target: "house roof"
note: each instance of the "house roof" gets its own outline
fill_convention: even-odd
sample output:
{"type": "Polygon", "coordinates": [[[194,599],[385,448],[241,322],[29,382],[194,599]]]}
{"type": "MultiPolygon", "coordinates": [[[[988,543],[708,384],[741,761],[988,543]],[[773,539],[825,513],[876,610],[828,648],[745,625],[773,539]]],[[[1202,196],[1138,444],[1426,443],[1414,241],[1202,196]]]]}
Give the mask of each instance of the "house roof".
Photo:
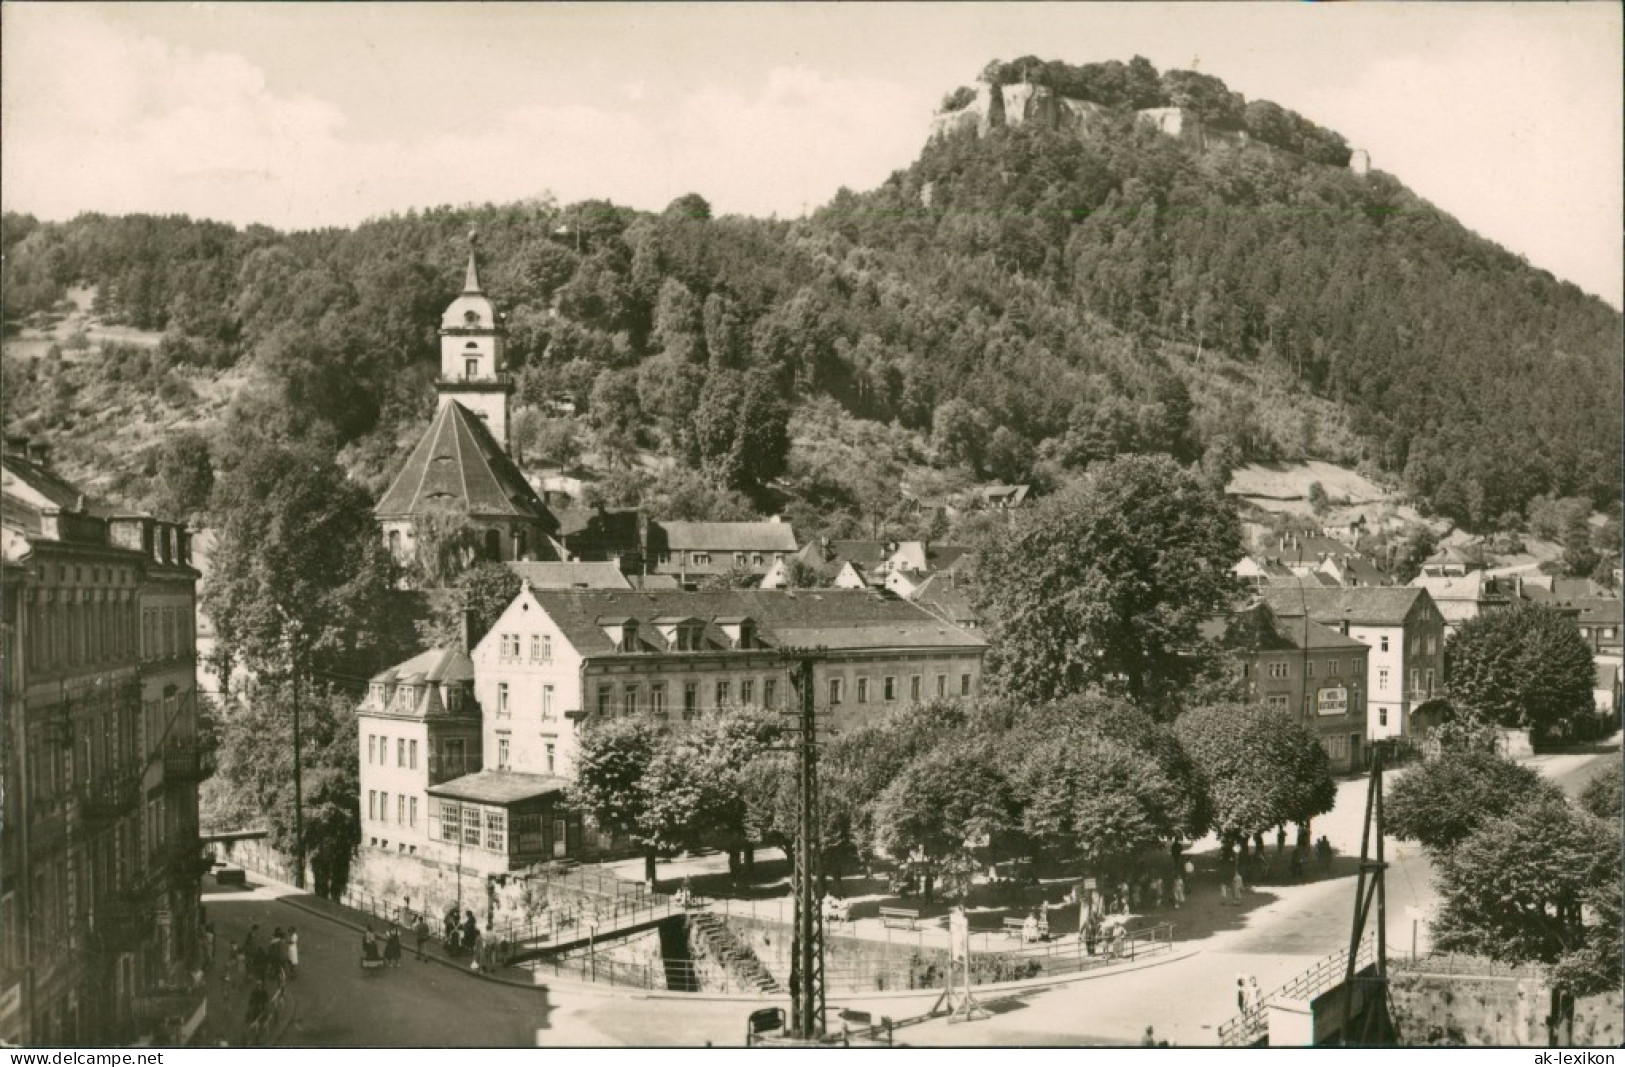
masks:
{"type": "Polygon", "coordinates": [[[938,617],[958,624],[975,623],[979,621],[979,615],[967,594],[939,574],[934,574],[920,584],[910,600],[938,617]]]}
{"type": "Polygon", "coordinates": [[[1250,652],[1277,651],[1321,651],[1338,650],[1365,651],[1368,645],[1311,619],[1304,619],[1301,610],[1295,619],[1288,621],[1272,610],[1264,600],[1253,602],[1222,621],[1222,626],[1216,626],[1213,619],[1202,628],[1204,636],[1221,640],[1231,647],[1250,652]]]}
{"type": "Polygon", "coordinates": [[[797,549],[791,524],[781,522],[708,522],[662,521],[649,523],[649,536],[652,550],[686,551],[691,550],[793,552],[797,549]]]}
{"type": "Polygon", "coordinates": [[[803,561],[816,567],[829,566],[832,574],[838,572],[841,563],[853,563],[861,574],[873,570],[883,564],[894,561],[899,565],[914,571],[931,572],[952,568],[972,551],[969,547],[916,540],[889,541],[879,540],[832,540],[809,542],[796,553],[803,561]]]}
{"type": "Polygon", "coordinates": [[[1427,590],[1436,602],[1469,600],[1476,602],[1488,595],[1485,585],[1485,576],[1483,571],[1473,571],[1461,576],[1419,576],[1411,581],[1410,586],[1427,590]]]}
{"type": "Polygon", "coordinates": [[[1273,612],[1280,616],[1302,616],[1306,605],[1310,619],[1325,623],[1334,623],[1345,620],[1354,624],[1401,626],[1419,598],[1428,595],[1425,589],[1409,586],[1315,588],[1307,586],[1289,587],[1272,585],[1262,588],[1263,597],[1273,612]]]}
{"type": "Polygon", "coordinates": [[[426,791],[430,795],[478,803],[506,805],[553,794],[562,794],[569,784],[567,779],[554,775],[502,770],[483,770],[429,787],[426,791]]]}
{"type": "Polygon", "coordinates": [[[93,515],[104,516],[112,513],[88,497],[84,492],[49,468],[31,458],[13,453],[5,455],[0,464],[0,483],[9,511],[13,505],[20,504],[37,512],[49,510],[82,511],[93,515]]]}
{"type": "Polygon", "coordinates": [[[707,621],[699,651],[732,649],[732,642],[717,628],[717,619],[744,617],[756,621],[758,643],[765,648],[811,645],[837,649],[864,649],[888,647],[935,647],[980,650],[983,641],[907,602],[869,590],[672,590],[532,590],[531,594],[576,649],[585,655],[616,654],[618,645],[604,632],[603,621],[613,616],[639,620],[638,637],[640,651],[667,651],[663,640],[652,622],[659,617],[690,616],[707,621]]]}
{"type": "Polygon", "coordinates": [[[1625,621],[1625,603],[1618,599],[1589,597],[1565,602],[1565,606],[1579,607],[1578,623],[1590,625],[1619,625],[1625,621]]]}
{"type": "Polygon", "coordinates": [[[386,669],[373,676],[371,681],[375,683],[424,684],[429,682],[448,683],[472,681],[474,676],[472,660],[459,649],[436,648],[425,651],[401,663],[386,669]]]}
{"type": "Polygon", "coordinates": [[[443,510],[471,516],[520,517],[539,520],[549,532],[558,528],[554,517],[480,418],[456,401],[445,402],[373,512],[380,518],[408,518],[443,510]]]}
{"type": "Polygon", "coordinates": [[[561,534],[568,542],[595,546],[604,544],[635,549],[639,541],[638,527],[639,513],[636,508],[621,509],[590,508],[573,506],[558,512],[561,534]]]}
{"type": "Polygon", "coordinates": [[[1331,561],[1347,575],[1361,583],[1369,585],[1379,585],[1391,583],[1393,578],[1369,561],[1356,555],[1331,561]]]}
{"type": "Polygon", "coordinates": [[[507,562],[508,568],[536,589],[603,588],[628,589],[632,586],[617,564],[609,562],[530,562],[507,562]]]}

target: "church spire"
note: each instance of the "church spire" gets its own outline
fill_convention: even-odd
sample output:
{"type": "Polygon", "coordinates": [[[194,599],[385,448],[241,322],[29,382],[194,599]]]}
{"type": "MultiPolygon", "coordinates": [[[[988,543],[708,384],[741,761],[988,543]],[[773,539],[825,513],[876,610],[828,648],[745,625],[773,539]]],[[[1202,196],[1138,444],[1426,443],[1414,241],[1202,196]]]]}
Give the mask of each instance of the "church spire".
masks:
{"type": "Polygon", "coordinates": [[[477,231],[471,230],[469,237],[469,256],[463,293],[480,293],[481,290],[477,272],[477,231]]]}

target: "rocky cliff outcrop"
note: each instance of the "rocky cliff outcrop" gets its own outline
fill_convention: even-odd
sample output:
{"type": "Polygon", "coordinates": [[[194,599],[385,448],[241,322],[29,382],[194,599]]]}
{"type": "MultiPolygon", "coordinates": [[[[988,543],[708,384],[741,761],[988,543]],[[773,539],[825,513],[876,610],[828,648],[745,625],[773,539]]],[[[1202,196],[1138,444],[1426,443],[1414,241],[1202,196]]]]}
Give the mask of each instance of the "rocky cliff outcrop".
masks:
{"type": "MultiPolygon", "coordinates": [[[[933,115],[929,133],[935,138],[973,129],[981,137],[996,127],[1035,124],[1047,128],[1083,132],[1093,118],[1108,110],[1099,104],[1062,95],[1043,85],[1020,83],[998,86],[981,79],[975,85],[975,98],[962,108],[933,115]]],[[[1248,136],[1247,131],[1213,128],[1191,109],[1179,107],[1142,108],[1135,114],[1162,132],[1202,148],[1251,146],[1267,151],[1282,151],[1248,136]]],[[[1357,173],[1364,174],[1370,170],[1369,154],[1356,148],[1348,166],[1357,173]]]]}

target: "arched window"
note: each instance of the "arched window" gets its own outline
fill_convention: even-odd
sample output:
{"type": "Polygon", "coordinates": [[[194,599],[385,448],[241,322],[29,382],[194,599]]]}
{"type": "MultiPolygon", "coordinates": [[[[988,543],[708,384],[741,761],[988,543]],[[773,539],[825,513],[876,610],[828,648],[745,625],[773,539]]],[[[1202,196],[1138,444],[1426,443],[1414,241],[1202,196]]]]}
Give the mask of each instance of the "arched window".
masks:
{"type": "Polygon", "coordinates": [[[500,533],[495,530],[487,530],[485,536],[485,551],[488,558],[493,561],[501,561],[500,533]]]}

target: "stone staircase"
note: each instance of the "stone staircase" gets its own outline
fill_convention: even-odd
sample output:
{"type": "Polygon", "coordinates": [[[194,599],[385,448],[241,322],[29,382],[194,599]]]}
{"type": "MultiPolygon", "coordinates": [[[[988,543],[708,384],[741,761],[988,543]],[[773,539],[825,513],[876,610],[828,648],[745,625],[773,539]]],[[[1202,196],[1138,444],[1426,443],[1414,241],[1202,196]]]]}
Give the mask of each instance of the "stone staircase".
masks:
{"type": "Polygon", "coordinates": [[[722,964],[743,990],[754,990],[766,995],[781,995],[784,991],[755,954],[754,950],[742,941],[721,917],[707,913],[697,913],[690,916],[690,922],[706,954],[722,964]]]}

